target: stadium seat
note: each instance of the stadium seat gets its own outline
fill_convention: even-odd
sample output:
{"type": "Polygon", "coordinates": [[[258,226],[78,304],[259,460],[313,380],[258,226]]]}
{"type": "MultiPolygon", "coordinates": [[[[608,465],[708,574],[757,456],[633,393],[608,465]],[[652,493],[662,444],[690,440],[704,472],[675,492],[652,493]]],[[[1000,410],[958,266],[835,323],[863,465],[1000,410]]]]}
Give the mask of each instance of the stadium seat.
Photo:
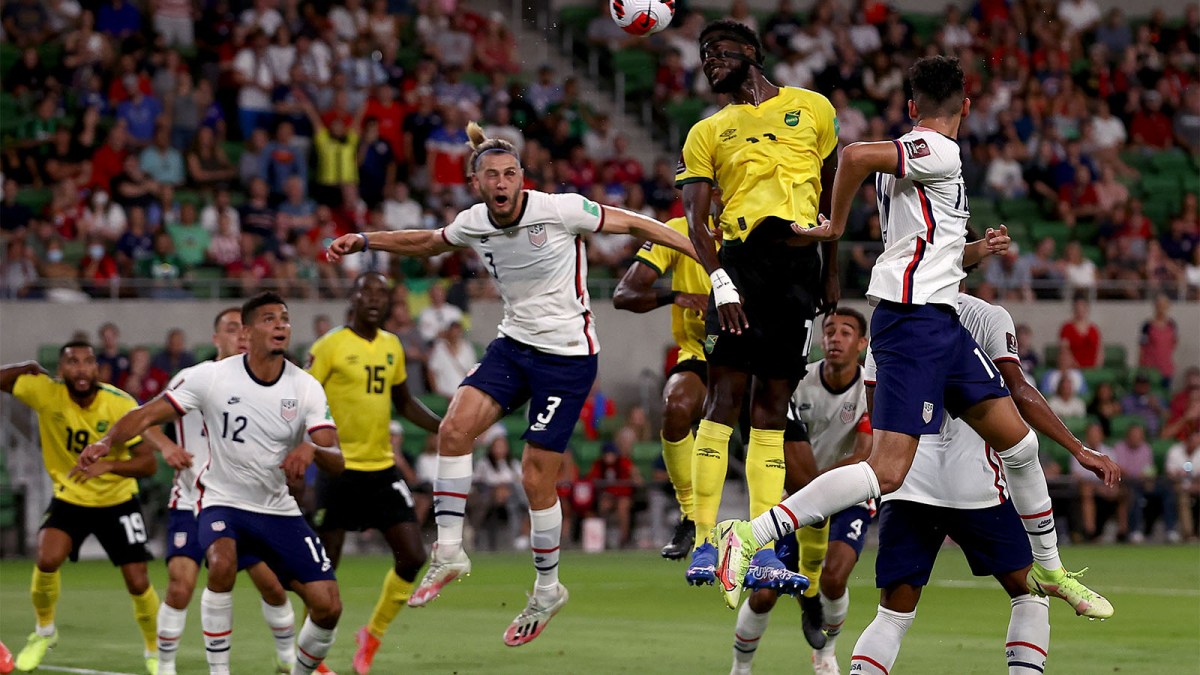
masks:
{"type": "Polygon", "coordinates": [[[586,474],[596,459],[600,456],[603,446],[603,441],[586,440],[572,441],[570,446],[581,475],[586,474]]]}
{"type": "Polygon", "coordinates": [[[444,416],[448,408],[449,400],[441,395],[434,393],[428,393],[418,396],[418,399],[432,411],[439,416],[444,416]]]}
{"type": "Polygon", "coordinates": [[[1160,472],[1165,471],[1165,464],[1166,456],[1171,447],[1177,442],[1173,439],[1152,439],[1150,443],[1153,453],[1156,467],[1160,472]]]}
{"type": "Polygon", "coordinates": [[[217,348],[210,342],[198,344],[192,348],[192,352],[195,357],[197,362],[200,362],[215,359],[217,354],[217,348]]]}
{"type": "Polygon", "coordinates": [[[225,295],[219,283],[225,276],[223,270],[218,268],[198,267],[189,271],[187,275],[189,289],[194,297],[198,299],[218,299],[225,295]]]}
{"type": "Polygon", "coordinates": [[[692,98],[667,104],[664,110],[672,133],[672,137],[677,139],[681,147],[688,132],[693,125],[701,119],[701,115],[708,104],[702,99],[698,98],[692,98]]]}
{"type": "Polygon", "coordinates": [[[57,369],[59,355],[60,345],[56,344],[41,344],[38,349],[37,361],[44,368],[52,373],[57,369]]]}
{"type": "Polygon", "coordinates": [[[1145,421],[1141,416],[1135,415],[1120,415],[1112,418],[1110,422],[1110,438],[1115,440],[1123,438],[1129,428],[1135,425],[1144,425],[1145,421]]]}
{"type": "Polygon", "coordinates": [[[1105,344],[1103,348],[1103,365],[1107,368],[1119,368],[1123,369],[1128,367],[1127,352],[1125,346],[1121,344],[1105,344]]]}
{"type": "Polygon", "coordinates": [[[1041,219],[1041,212],[1038,203],[1031,199],[1010,199],[1002,201],[999,205],[1001,214],[1010,222],[1007,223],[1010,229],[1016,224],[1029,224],[1033,221],[1041,219]]]}
{"type": "Polygon", "coordinates": [[[559,12],[559,25],[560,29],[573,35],[584,35],[590,22],[598,13],[593,3],[584,5],[563,7],[559,12]]]}
{"type": "MultiPolygon", "coordinates": [[[[1149,159],[1149,164],[1152,169],[1161,174],[1169,174],[1176,175],[1189,173],[1194,171],[1194,167],[1186,154],[1182,150],[1172,149],[1154,153],[1149,159]]],[[[1143,176],[1143,181],[1149,177],[1143,176]]]]}
{"type": "Polygon", "coordinates": [[[657,69],[657,64],[654,55],[640,50],[629,49],[614,53],[612,65],[619,78],[623,78],[623,91],[626,99],[635,99],[653,91],[657,69]]]}
{"type": "Polygon", "coordinates": [[[1084,380],[1087,384],[1089,391],[1094,392],[1097,386],[1102,383],[1109,383],[1120,389],[1124,380],[1125,368],[1123,367],[1105,367],[1089,369],[1083,371],[1084,380]]]}

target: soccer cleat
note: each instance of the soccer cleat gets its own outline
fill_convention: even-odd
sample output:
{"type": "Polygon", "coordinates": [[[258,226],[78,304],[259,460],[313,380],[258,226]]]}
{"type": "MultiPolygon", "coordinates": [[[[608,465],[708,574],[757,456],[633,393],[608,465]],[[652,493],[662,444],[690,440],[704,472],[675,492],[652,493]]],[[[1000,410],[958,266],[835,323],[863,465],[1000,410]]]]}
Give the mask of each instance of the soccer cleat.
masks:
{"type": "Polygon", "coordinates": [[[685,517],[680,520],[676,527],[670,542],[661,549],[661,557],[671,560],[678,560],[684,558],[694,545],[695,535],[695,522],[685,517]]]}
{"type": "Polygon", "coordinates": [[[1114,608],[1107,599],[1082,584],[1078,579],[1087,571],[1087,567],[1077,572],[1069,572],[1063,567],[1050,571],[1035,561],[1027,577],[1027,586],[1031,593],[1040,597],[1053,596],[1065,600],[1079,615],[1094,619],[1104,620],[1114,615],[1114,608]]]}
{"type": "Polygon", "coordinates": [[[716,573],[722,595],[728,607],[736,610],[751,559],[760,546],[755,539],[749,521],[728,520],[717,524],[711,534],[718,546],[718,564],[716,573]]]}
{"type": "Polygon", "coordinates": [[[18,654],[15,660],[16,669],[23,672],[29,672],[38,668],[45,656],[48,650],[53,649],[57,644],[59,638],[56,630],[52,635],[47,637],[39,635],[35,632],[30,635],[26,644],[18,654]]]}
{"type": "Polygon", "coordinates": [[[287,675],[291,673],[295,664],[294,658],[290,661],[285,661],[277,654],[275,658],[275,664],[276,672],[282,675],[287,675]]]}
{"type": "Polygon", "coordinates": [[[807,577],[789,570],[784,566],[773,549],[763,549],[754,554],[743,580],[743,586],[754,590],[769,589],[786,595],[800,595],[808,588],[809,584],[807,577]]]}
{"type": "Polygon", "coordinates": [[[316,673],[324,675],[338,675],[333,671],[323,662],[318,665],[318,666],[315,672],[316,673]]]}
{"type": "Polygon", "coordinates": [[[409,607],[423,607],[438,596],[443,588],[453,580],[471,575],[471,562],[463,549],[459,550],[458,554],[449,559],[443,559],[439,554],[439,547],[435,542],[427,570],[420,583],[407,601],[409,607]]]}
{"type": "Polygon", "coordinates": [[[514,619],[504,634],[504,643],[511,647],[520,646],[532,641],[540,635],[550,621],[565,605],[569,598],[569,594],[564,586],[560,582],[557,586],[558,595],[555,599],[545,604],[534,594],[529,595],[529,599],[525,609],[514,619]]]}
{"type": "Polygon", "coordinates": [[[4,643],[0,641],[0,675],[7,675],[13,672],[15,667],[13,655],[4,643]]]}
{"type": "Polygon", "coordinates": [[[157,654],[145,655],[145,664],[148,675],[159,675],[159,660],[157,654]]]}
{"type": "Polygon", "coordinates": [[[685,572],[685,579],[689,585],[712,585],[716,580],[717,549],[711,543],[705,542],[693,552],[691,563],[685,572]]]}
{"type": "Polygon", "coordinates": [[[815,651],[812,654],[812,662],[814,675],[841,675],[835,652],[815,651]]]}
{"type": "Polygon", "coordinates": [[[824,621],[822,603],[819,595],[809,596],[801,594],[799,598],[802,614],[802,630],[809,645],[815,650],[823,649],[827,642],[827,637],[822,629],[824,621]]]}
{"type": "Polygon", "coordinates": [[[356,675],[366,675],[370,670],[375,655],[381,644],[380,638],[375,637],[364,625],[355,635],[355,641],[358,646],[353,659],[353,667],[356,675]]]}

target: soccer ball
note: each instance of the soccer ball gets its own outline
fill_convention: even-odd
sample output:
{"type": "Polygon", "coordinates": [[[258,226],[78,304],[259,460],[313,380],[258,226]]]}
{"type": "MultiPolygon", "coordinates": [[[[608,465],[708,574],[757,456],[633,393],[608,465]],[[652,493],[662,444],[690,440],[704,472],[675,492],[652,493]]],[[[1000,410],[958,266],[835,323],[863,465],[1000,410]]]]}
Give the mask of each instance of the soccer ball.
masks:
{"type": "Polygon", "coordinates": [[[610,7],[610,13],[614,21],[621,29],[630,34],[641,37],[648,36],[663,30],[668,27],[675,13],[675,0],[611,0],[610,7]]]}

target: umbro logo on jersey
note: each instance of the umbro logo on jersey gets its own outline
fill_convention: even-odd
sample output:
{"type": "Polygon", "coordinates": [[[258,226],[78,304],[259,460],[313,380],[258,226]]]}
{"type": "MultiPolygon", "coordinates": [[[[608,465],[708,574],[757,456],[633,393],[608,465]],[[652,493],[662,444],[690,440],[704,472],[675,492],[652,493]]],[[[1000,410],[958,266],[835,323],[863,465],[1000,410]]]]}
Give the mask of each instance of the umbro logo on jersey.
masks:
{"type": "Polygon", "coordinates": [[[813,404],[805,402],[797,406],[797,410],[802,411],[809,410],[813,408],[813,404]]]}
{"type": "Polygon", "coordinates": [[[347,362],[352,365],[358,362],[358,354],[348,354],[346,358],[347,362]]]}
{"type": "Polygon", "coordinates": [[[295,420],[298,414],[298,399],[281,399],[281,417],[288,422],[295,420]]]}
{"type": "Polygon", "coordinates": [[[727,141],[735,137],[737,133],[737,128],[729,128],[720,134],[720,140],[723,142],[727,141]]]}
{"type": "Polygon", "coordinates": [[[240,403],[240,397],[235,396],[228,398],[227,405],[232,405],[240,403]]]}
{"type": "Polygon", "coordinates": [[[714,458],[718,458],[718,459],[722,456],[720,452],[715,449],[711,448],[700,448],[695,451],[697,456],[701,457],[714,458]]]}
{"type": "Polygon", "coordinates": [[[778,458],[773,458],[769,459],[765,462],[765,467],[770,469],[786,470],[785,460],[778,458]]]}
{"type": "Polygon", "coordinates": [[[924,402],[923,406],[922,417],[923,421],[928,424],[931,420],[933,415],[934,407],[933,403],[929,402],[924,402]]]}

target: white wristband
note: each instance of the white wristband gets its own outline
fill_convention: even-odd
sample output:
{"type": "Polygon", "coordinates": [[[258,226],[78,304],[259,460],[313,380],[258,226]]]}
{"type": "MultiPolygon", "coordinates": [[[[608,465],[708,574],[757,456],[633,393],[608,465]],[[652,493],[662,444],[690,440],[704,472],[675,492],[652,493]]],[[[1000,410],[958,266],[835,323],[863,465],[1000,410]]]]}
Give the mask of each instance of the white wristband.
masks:
{"type": "Polygon", "coordinates": [[[740,303],[740,298],[739,293],[726,272],[723,268],[719,268],[710,274],[715,304],[718,308],[723,305],[734,303],[740,303]]]}

